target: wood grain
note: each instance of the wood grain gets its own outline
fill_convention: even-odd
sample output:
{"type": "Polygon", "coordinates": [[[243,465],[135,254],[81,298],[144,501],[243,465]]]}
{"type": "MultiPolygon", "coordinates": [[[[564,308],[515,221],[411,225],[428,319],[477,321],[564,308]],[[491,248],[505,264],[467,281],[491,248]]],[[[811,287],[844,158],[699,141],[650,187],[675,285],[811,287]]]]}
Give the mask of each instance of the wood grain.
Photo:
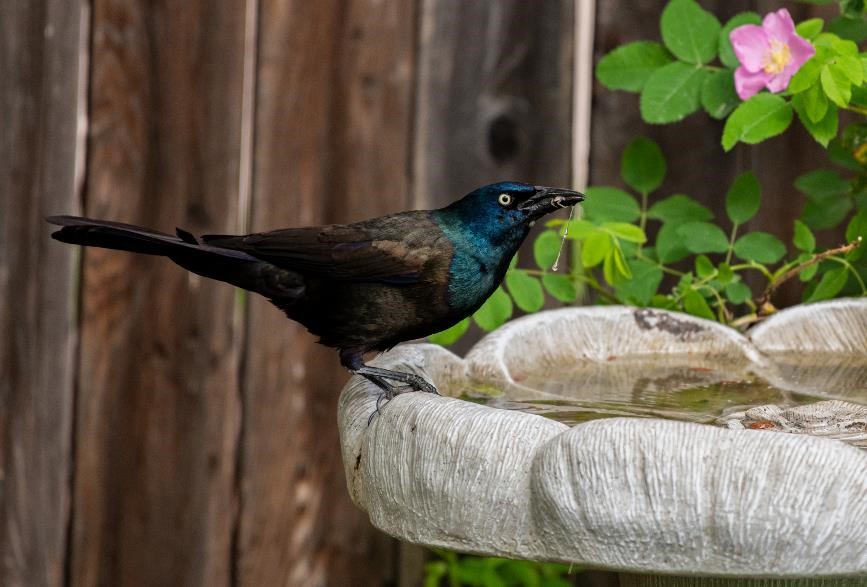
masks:
{"type": "MultiPolygon", "coordinates": [[[[230,287],[199,279],[166,260],[90,248],[84,254],[81,361],[78,406],[71,583],[75,585],[228,585],[231,578],[231,542],[236,505],[234,480],[240,408],[238,394],[240,334],[233,319],[234,293],[230,287]]],[[[169,231],[177,224],[195,232],[233,231],[238,227],[238,173],[244,25],[243,4],[233,0],[192,0],[182,3],[146,2],[142,0],[99,0],[94,4],[90,150],[88,158],[86,213],[91,216],[142,224],[169,231]]]]}
{"type": "MultiPolygon", "coordinates": [[[[361,0],[349,1],[264,0],[260,6],[257,104],[252,229],[262,230],[288,226],[354,221],[407,208],[415,15],[412,2],[361,0]]],[[[378,585],[394,581],[396,543],[373,529],[364,514],[350,502],[341,465],[335,414],[337,394],[347,377],[333,350],[317,346],[313,337],[261,298],[250,300],[244,380],[244,417],[242,451],[242,501],[238,551],[238,584],[243,585],[378,585]]]]}
{"type": "Polygon", "coordinates": [[[419,77],[416,102],[416,133],[414,143],[414,196],[416,205],[436,207],[449,203],[477,186],[495,181],[516,180],[549,185],[568,185],[571,163],[571,131],[573,3],[555,0],[530,3],[512,0],[493,3],[452,0],[423,0],[419,46],[419,77]]]}
{"type": "Polygon", "coordinates": [[[55,585],[63,584],[70,502],[69,487],[76,325],[75,252],[50,241],[44,215],[77,210],[78,206],[75,186],[76,116],[79,104],[79,48],[81,40],[82,8],[77,2],[53,0],[41,2],[0,2],[0,160],[0,557],[0,584],[8,586],[55,585]]]}

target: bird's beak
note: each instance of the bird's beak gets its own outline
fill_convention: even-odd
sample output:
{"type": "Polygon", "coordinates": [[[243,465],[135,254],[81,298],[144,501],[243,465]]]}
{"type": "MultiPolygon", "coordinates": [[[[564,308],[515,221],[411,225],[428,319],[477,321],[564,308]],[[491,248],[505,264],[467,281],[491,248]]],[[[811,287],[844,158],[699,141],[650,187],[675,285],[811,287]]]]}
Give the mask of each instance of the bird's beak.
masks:
{"type": "Polygon", "coordinates": [[[518,209],[528,212],[531,217],[537,218],[552,212],[558,209],[576,205],[585,199],[585,195],[569,189],[535,186],[536,193],[525,201],[518,205],[518,209]]]}

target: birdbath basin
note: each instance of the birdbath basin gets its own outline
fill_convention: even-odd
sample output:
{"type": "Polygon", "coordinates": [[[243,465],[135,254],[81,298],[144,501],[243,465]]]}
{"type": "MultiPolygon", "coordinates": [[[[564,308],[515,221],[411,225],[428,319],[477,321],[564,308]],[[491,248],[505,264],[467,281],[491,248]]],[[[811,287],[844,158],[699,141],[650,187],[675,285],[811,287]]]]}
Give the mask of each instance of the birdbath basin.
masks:
{"type": "Polygon", "coordinates": [[[515,320],[481,340],[463,359],[438,346],[423,344],[401,346],[377,359],[379,366],[419,373],[433,381],[444,396],[409,392],[394,399],[368,424],[379,390],[361,378],[352,378],[341,394],[338,417],[347,483],[353,500],[380,530],[408,542],[481,554],[562,562],[621,572],[621,585],[770,585],[776,577],[786,585],[862,585],[867,578],[867,298],[800,306],[778,313],[745,335],[719,324],[672,312],[611,306],[548,311],[515,320]]]}

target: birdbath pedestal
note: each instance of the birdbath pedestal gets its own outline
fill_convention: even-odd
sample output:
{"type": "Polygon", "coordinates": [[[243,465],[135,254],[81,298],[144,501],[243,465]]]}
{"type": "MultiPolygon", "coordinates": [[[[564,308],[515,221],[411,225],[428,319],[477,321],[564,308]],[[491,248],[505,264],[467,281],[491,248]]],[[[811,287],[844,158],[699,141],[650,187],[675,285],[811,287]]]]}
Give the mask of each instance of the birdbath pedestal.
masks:
{"type": "Polygon", "coordinates": [[[394,398],[368,423],[379,390],[357,376],[342,391],[338,414],[346,477],[351,497],[385,533],[412,543],[487,555],[554,561],[621,572],[621,585],[867,585],[867,396],[867,299],[801,306],[776,314],[745,336],[718,324],[676,313],[621,307],[573,308],[544,312],[513,321],[480,341],[463,360],[441,347],[425,344],[401,346],[377,359],[379,366],[419,373],[435,383],[443,396],[410,392],[394,398]]]}

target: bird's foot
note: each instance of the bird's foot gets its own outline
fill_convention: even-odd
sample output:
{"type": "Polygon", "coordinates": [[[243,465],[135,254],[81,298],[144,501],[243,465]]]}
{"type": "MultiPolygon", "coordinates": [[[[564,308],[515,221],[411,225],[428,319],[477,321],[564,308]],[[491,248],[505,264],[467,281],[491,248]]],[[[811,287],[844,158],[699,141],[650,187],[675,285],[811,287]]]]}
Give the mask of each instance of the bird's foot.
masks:
{"type": "Polygon", "coordinates": [[[431,393],[435,395],[440,395],[436,387],[421,377],[419,376],[414,376],[417,380],[411,382],[407,382],[406,386],[410,388],[408,390],[424,392],[427,393],[431,393]]]}
{"type": "Polygon", "coordinates": [[[403,393],[418,391],[439,395],[436,387],[418,375],[365,366],[353,371],[366,378],[380,388],[381,392],[377,397],[375,409],[368,419],[368,426],[372,423],[374,417],[379,414],[384,406],[395,397],[403,393]],[[396,384],[392,381],[399,382],[396,384]]]}

